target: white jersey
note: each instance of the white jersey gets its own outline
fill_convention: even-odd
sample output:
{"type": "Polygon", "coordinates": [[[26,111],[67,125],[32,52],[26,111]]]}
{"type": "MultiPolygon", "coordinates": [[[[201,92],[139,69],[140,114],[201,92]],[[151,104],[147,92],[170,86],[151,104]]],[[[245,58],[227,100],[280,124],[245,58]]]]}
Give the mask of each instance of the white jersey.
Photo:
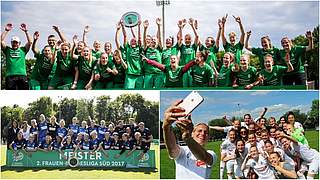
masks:
{"type": "Polygon", "coordinates": [[[255,172],[259,177],[259,179],[275,179],[274,173],[269,166],[266,159],[263,156],[259,155],[258,160],[258,161],[253,160],[255,159],[249,159],[246,164],[246,166],[248,166],[252,167],[255,172]]]}
{"type": "Polygon", "coordinates": [[[319,152],[318,152],[315,150],[310,148],[310,147],[299,142],[298,141],[298,145],[294,143],[291,143],[291,149],[287,153],[293,156],[297,155],[306,162],[308,163],[312,162],[312,161],[320,156],[319,152]]]}
{"type": "Polygon", "coordinates": [[[23,138],[23,139],[28,140],[30,135],[30,126],[28,126],[26,132],[25,130],[25,133],[23,129],[20,129],[21,134],[22,132],[23,138]]]}
{"type": "Polygon", "coordinates": [[[233,143],[228,139],[224,140],[226,141],[223,141],[221,145],[220,144],[221,152],[226,154],[227,155],[233,155],[235,153],[236,145],[233,143]]]}
{"type": "Polygon", "coordinates": [[[176,179],[202,179],[206,178],[206,179],[210,178],[212,167],[216,161],[218,159],[217,158],[216,154],[212,151],[208,150],[207,152],[211,155],[213,160],[213,164],[210,166],[205,164],[204,162],[197,160],[195,156],[193,155],[188,146],[180,146],[180,150],[179,155],[175,158],[176,168],[176,179]]]}

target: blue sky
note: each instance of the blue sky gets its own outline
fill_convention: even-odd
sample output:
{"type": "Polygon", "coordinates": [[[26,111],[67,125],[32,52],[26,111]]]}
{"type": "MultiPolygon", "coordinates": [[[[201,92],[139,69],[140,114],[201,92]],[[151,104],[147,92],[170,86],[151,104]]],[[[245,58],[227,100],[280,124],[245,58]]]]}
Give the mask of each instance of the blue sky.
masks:
{"type": "MultiPolygon", "coordinates": [[[[250,42],[252,46],[260,46],[260,37],[267,34],[271,37],[273,44],[279,47],[281,38],[285,36],[292,38],[311,30],[319,24],[319,1],[313,1],[231,1],[183,1],[171,0],[171,4],[166,7],[166,36],[172,35],[176,36],[178,28],[176,24],[179,19],[192,17],[199,20],[199,31],[202,42],[208,36],[212,36],[216,37],[217,29],[217,19],[228,13],[229,15],[226,27],[226,32],[234,31],[239,35],[239,28],[231,15],[241,16],[245,31],[252,30],[252,34],[250,42]]],[[[70,42],[74,34],[82,35],[83,27],[88,24],[91,28],[88,37],[88,42],[91,47],[94,40],[99,40],[103,42],[111,41],[114,46],[114,40],[115,26],[123,14],[129,11],[134,11],[139,12],[143,20],[148,19],[150,23],[150,34],[155,36],[156,30],[156,26],[155,21],[156,17],[161,17],[161,8],[156,6],[155,0],[133,1],[126,0],[112,1],[95,1],[91,2],[79,1],[75,2],[69,1],[25,1],[21,2],[17,1],[1,1],[1,29],[3,30],[4,25],[9,22],[13,23],[16,28],[10,33],[6,40],[8,44],[11,36],[16,35],[22,38],[22,43],[26,42],[24,35],[18,28],[19,24],[24,22],[29,26],[30,32],[40,31],[40,39],[38,47],[43,47],[46,43],[46,39],[48,35],[54,33],[51,27],[53,25],[59,25],[70,42]]],[[[188,25],[183,33],[192,33],[191,29],[188,25]]],[[[27,57],[31,57],[34,55],[30,52],[27,57]]]]}
{"type": "MultiPolygon", "coordinates": [[[[306,112],[310,111],[311,106],[313,99],[319,99],[318,91],[240,91],[199,91],[200,95],[204,97],[203,103],[198,106],[198,108],[193,111],[192,118],[194,122],[208,122],[208,121],[216,118],[220,118],[226,115],[230,117],[234,116],[239,117],[249,112],[255,119],[263,110],[265,106],[269,109],[265,117],[269,117],[273,116],[279,119],[279,117],[289,110],[298,109],[302,112],[306,112]]],[[[182,99],[188,95],[191,91],[160,91],[160,117],[162,120],[164,111],[174,102],[178,99],[182,99]]]]}

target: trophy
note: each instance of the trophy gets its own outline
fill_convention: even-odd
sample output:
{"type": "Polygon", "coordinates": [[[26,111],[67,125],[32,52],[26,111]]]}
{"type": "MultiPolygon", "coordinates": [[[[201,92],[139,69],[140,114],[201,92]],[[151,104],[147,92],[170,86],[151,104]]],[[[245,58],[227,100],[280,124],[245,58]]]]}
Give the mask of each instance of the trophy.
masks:
{"type": "Polygon", "coordinates": [[[138,25],[138,23],[140,19],[140,15],[136,12],[128,12],[124,14],[121,19],[123,20],[124,26],[129,28],[138,25]]]}

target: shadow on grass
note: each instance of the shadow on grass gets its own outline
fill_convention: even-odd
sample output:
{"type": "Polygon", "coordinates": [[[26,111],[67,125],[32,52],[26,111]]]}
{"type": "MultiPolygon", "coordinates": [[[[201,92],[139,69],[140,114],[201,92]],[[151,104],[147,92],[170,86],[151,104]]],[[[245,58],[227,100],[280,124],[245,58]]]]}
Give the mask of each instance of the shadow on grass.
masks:
{"type": "Polygon", "coordinates": [[[74,168],[56,167],[55,168],[51,167],[44,168],[42,167],[11,167],[4,165],[5,166],[1,166],[1,171],[5,172],[6,171],[12,171],[21,172],[29,170],[32,170],[32,172],[37,172],[41,170],[53,171],[60,170],[58,171],[63,171],[68,169],[73,170],[83,171],[92,170],[114,171],[123,172],[142,172],[145,174],[149,174],[158,172],[158,169],[156,168],[109,168],[104,168],[90,167],[74,168]]]}

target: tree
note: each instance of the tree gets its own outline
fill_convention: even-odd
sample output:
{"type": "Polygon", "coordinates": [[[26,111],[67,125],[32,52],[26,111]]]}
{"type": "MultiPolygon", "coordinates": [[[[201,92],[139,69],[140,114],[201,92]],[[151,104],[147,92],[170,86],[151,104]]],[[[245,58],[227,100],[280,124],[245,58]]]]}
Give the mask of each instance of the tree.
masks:
{"type": "Polygon", "coordinates": [[[26,119],[30,124],[31,119],[38,119],[38,118],[40,114],[44,114],[46,116],[50,116],[52,113],[52,99],[49,97],[44,96],[42,97],[41,97],[35,101],[28,104],[30,106],[25,110],[24,115],[24,119],[26,119]]]}
{"type": "Polygon", "coordinates": [[[59,110],[56,115],[56,116],[59,122],[60,118],[65,120],[66,124],[66,125],[70,124],[73,117],[76,116],[77,102],[77,101],[78,100],[65,98],[59,102],[59,110]]]}
{"type": "Polygon", "coordinates": [[[107,112],[108,107],[111,99],[110,96],[106,96],[104,95],[97,98],[97,103],[95,109],[96,114],[96,118],[100,120],[107,120],[108,115],[107,112]]]}
{"type": "Polygon", "coordinates": [[[315,126],[319,126],[319,99],[316,99],[312,101],[312,104],[311,109],[308,113],[308,117],[309,115],[308,119],[312,125],[313,124],[315,126]]]}

